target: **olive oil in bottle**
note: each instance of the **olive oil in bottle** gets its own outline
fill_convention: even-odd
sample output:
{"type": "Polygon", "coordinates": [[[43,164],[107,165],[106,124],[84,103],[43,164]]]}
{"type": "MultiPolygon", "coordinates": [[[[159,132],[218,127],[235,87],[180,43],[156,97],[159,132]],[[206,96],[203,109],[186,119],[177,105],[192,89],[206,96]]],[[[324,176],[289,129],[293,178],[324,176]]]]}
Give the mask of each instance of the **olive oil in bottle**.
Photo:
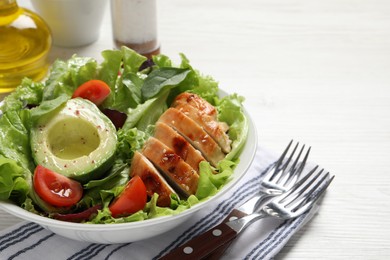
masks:
{"type": "Polygon", "coordinates": [[[51,34],[47,25],[38,15],[31,11],[24,8],[19,7],[16,0],[0,0],[0,95],[8,93],[18,86],[24,77],[28,77],[35,81],[41,80],[46,75],[49,65],[47,58],[51,45],[51,34]]]}

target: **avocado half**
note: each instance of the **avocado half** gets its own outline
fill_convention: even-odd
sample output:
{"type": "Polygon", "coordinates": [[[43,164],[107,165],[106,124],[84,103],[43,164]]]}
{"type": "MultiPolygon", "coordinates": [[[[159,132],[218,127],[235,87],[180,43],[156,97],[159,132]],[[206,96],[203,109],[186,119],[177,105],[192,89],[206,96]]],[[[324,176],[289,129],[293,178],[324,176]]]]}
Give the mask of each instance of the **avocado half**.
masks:
{"type": "Polygon", "coordinates": [[[34,159],[36,163],[65,176],[76,180],[82,183],[101,177],[112,165],[115,154],[117,142],[116,130],[112,122],[98,109],[96,105],[89,101],[81,98],[69,99],[65,105],[49,115],[51,116],[41,118],[31,130],[31,146],[34,159]]]}

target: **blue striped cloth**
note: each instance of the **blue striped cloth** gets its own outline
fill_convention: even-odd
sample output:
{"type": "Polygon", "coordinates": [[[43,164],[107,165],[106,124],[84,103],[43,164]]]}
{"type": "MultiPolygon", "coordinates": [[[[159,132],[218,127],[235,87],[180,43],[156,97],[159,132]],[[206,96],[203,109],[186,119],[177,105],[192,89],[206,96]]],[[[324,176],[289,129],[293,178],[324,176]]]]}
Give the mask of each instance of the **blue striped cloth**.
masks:
{"type": "MultiPolygon", "coordinates": [[[[128,259],[157,259],[189,239],[209,229],[223,220],[230,211],[252,196],[257,190],[267,168],[279,157],[263,148],[259,147],[254,161],[248,172],[232,190],[203,210],[196,213],[188,222],[169,232],[150,239],[131,243],[107,245],[75,241],[56,235],[34,223],[28,222],[23,222],[10,228],[0,232],[0,259],[16,260],[25,259],[32,260],[46,258],[51,255],[57,259],[76,260],[107,259],[113,260],[128,259]]],[[[271,259],[277,254],[294,234],[315,215],[318,209],[318,205],[309,212],[296,219],[285,221],[268,218],[257,222],[253,224],[241,234],[226,252],[223,259],[271,259]]]]}

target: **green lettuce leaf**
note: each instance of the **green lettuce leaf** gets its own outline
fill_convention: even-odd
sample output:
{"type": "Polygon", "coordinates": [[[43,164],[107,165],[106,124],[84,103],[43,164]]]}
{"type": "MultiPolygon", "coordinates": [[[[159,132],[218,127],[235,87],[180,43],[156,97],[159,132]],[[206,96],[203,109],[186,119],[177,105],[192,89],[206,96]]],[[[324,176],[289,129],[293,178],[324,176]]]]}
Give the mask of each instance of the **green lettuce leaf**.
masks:
{"type": "Polygon", "coordinates": [[[111,91],[111,93],[105,101],[104,100],[103,107],[108,108],[113,110],[117,110],[121,112],[126,112],[128,108],[134,108],[141,103],[141,88],[143,84],[143,79],[139,77],[136,73],[129,72],[122,75],[117,82],[115,86],[111,91]]]}
{"type": "Polygon", "coordinates": [[[99,204],[107,206],[114,197],[120,194],[127,182],[129,178],[129,166],[121,161],[122,160],[117,160],[105,178],[99,180],[95,180],[91,181],[84,185],[85,191],[82,200],[78,203],[78,207],[84,208],[89,207],[99,204]]]}
{"type": "Polygon", "coordinates": [[[0,118],[0,154],[7,158],[11,159],[17,162],[22,167],[27,170],[33,171],[34,167],[30,146],[29,134],[31,125],[30,126],[31,119],[29,110],[25,110],[15,111],[11,110],[5,112],[0,118]]]}
{"type": "Polygon", "coordinates": [[[169,92],[162,92],[158,97],[147,100],[145,103],[139,105],[133,109],[128,109],[127,113],[127,118],[124,124],[123,129],[130,129],[135,127],[141,131],[145,131],[150,125],[154,125],[163,112],[168,108],[167,101],[168,96],[169,92]]]}
{"type": "Polygon", "coordinates": [[[192,70],[186,69],[177,68],[169,67],[163,67],[152,71],[145,80],[141,90],[143,99],[147,100],[156,96],[160,93],[174,88],[178,86],[185,80],[187,76],[192,70]]]}
{"type": "Polygon", "coordinates": [[[146,57],[139,54],[133,50],[123,46],[121,50],[123,54],[123,73],[125,74],[130,72],[131,73],[137,73],[142,65],[147,59],[146,57]]]}
{"type": "Polygon", "coordinates": [[[28,78],[24,78],[21,83],[21,85],[16,88],[12,93],[5,97],[4,101],[0,108],[1,111],[18,110],[25,108],[28,105],[38,105],[42,100],[44,84],[39,82],[34,82],[28,78]]]}
{"type": "Polygon", "coordinates": [[[138,71],[141,65],[146,61],[146,57],[139,55],[135,51],[123,46],[121,50],[108,50],[101,52],[104,59],[100,67],[100,79],[106,82],[110,86],[111,92],[107,99],[103,102],[103,107],[124,112],[129,108],[134,108],[141,103],[141,88],[144,82],[143,77],[138,71]],[[121,75],[118,77],[119,71],[121,75]]]}
{"type": "Polygon", "coordinates": [[[204,161],[200,163],[199,168],[199,177],[198,186],[195,196],[200,200],[202,200],[214,195],[215,195],[222,186],[227,183],[228,180],[233,173],[236,163],[232,161],[224,159],[218,165],[217,169],[212,168],[209,163],[204,161]]]}
{"type": "Polygon", "coordinates": [[[108,208],[102,208],[104,209],[98,211],[98,214],[90,221],[86,223],[99,224],[110,224],[123,223],[139,221],[147,219],[147,213],[141,210],[131,215],[126,217],[114,218],[111,215],[111,213],[108,208]]]}
{"type": "Polygon", "coordinates": [[[123,56],[121,51],[119,50],[104,50],[101,54],[104,60],[101,63],[98,67],[98,75],[99,79],[107,83],[113,93],[115,93],[116,84],[119,72],[121,67],[122,57],[123,56]]]}
{"type": "Polygon", "coordinates": [[[239,154],[241,150],[244,146],[246,141],[249,129],[249,124],[248,120],[243,111],[242,103],[244,99],[236,94],[232,94],[221,99],[217,107],[219,114],[219,120],[226,122],[229,126],[229,131],[228,133],[231,140],[233,140],[232,145],[232,149],[230,153],[225,157],[228,160],[232,160],[236,158],[239,154]]]}
{"type": "Polygon", "coordinates": [[[160,68],[167,67],[173,67],[173,64],[171,60],[168,56],[161,54],[157,55],[152,57],[153,62],[155,65],[156,66],[160,68]]]}
{"type": "Polygon", "coordinates": [[[61,95],[66,95],[69,97],[71,97],[75,89],[82,84],[87,81],[93,79],[97,77],[97,63],[94,59],[87,57],[79,57],[75,55],[67,61],[63,61],[59,60],[55,61],[50,72],[49,78],[45,81],[45,87],[43,95],[43,100],[51,100],[56,98],[61,95]]]}
{"type": "Polygon", "coordinates": [[[48,116],[53,112],[65,104],[69,99],[69,97],[65,95],[61,95],[56,98],[52,100],[43,101],[40,105],[31,109],[31,116],[32,124],[34,124],[42,118],[48,116]]]}
{"type": "Polygon", "coordinates": [[[127,129],[123,128],[118,130],[117,134],[118,138],[117,147],[117,157],[120,158],[124,161],[126,161],[130,162],[130,160],[133,156],[135,151],[140,150],[143,146],[148,136],[146,133],[135,128],[127,129]]]}
{"type": "Polygon", "coordinates": [[[23,203],[26,199],[30,188],[28,183],[26,180],[26,169],[22,168],[16,161],[0,156],[0,200],[7,200],[9,199],[19,204],[23,203]]]}
{"type": "Polygon", "coordinates": [[[199,178],[197,190],[195,196],[200,200],[204,199],[217,193],[218,189],[213,183],[211,177],[212,179],[213,174],[213,170],[208,162],[201,162],[199,165],[199,178]]]}
{"type": "Polygon", "coordinates": [[[178,214],[183,211],[190,208],[196,204],[200,202],[199,201],[194,195],[192,195],[186,200],[179,200],[178,196],[172,195],[171,198],[171,204],[173,204],[176,206],[166,207],[161,207],[157,206],[157,204],[158,194],[155,193],[147,204],[144,209],[144,211],[148,213],[148,217],[149,219],[163,216],[166,216],[178,214]]]}

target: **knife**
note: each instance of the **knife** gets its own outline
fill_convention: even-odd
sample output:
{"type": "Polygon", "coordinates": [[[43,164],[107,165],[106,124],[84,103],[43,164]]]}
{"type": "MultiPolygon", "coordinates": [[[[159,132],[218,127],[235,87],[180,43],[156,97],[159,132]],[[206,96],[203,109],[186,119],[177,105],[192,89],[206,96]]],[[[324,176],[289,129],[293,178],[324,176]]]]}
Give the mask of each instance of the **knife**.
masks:
{"type": "Polygon", "coordinates": [[[241,219],[254,213],[258,209],[260,208],[268,202],[269,198],[257,193],[254,196],[237,208],[233,209],[225,219],[218,225],[214,227],[209,231],[206,232],[201,236],[190,241],[195,244],[202,244],[206,245],[206,243],[202,243],[202,239],[204,242],[208,236],[214,236],[219,235],[212,232],[216,230],[220,230],[223,237],[220,241],[224,241],[217,245],[209,243],[209,245],[213,247],[219,247],[209,255],[203,256],[205,255],[192,254],[190,257],[188,253],[191,249],[187,243],[175,250],[173,254],[171,253],[159,259],[161,260],[176,259],[219,259],[223,254],[237,235],[237,232],[232,229],[229,225],[230,222],[239,219],[241,219]]]}
{"type": "MultiPolygon", "coordinates": [[[[265,205],[268,200],[269,199],[257,194],[251,198],[237,208],[233,209],[225,218],[222,223],[224,223],[235,220],[235,219],[242,218],[251,214],[254,213],[256,209],[260,208],[265,205]]],[[[229,246],[230,246],[234,239],[234,236],[232,239],[212,252],[211,254],[201,259],[208,260],[218,260],[224,253],[229,246]]]]}

